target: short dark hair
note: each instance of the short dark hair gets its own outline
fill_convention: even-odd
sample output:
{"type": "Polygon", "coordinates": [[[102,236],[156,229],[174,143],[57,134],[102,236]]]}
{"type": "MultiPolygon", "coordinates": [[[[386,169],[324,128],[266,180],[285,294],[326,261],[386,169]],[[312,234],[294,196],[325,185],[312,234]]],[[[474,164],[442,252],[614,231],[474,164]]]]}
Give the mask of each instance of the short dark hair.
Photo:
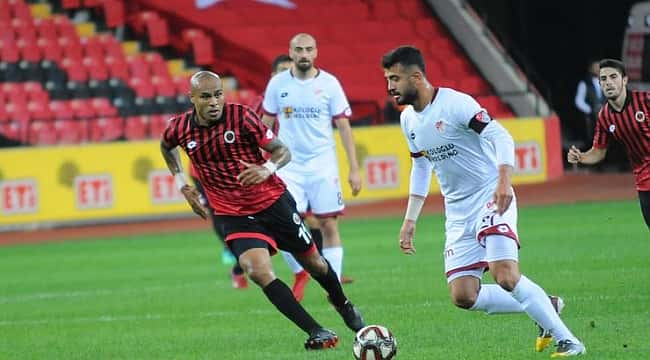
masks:
{"type": "Polygon", "coordinates": [[[384,69],[388,69],[396,64],[400,64],[405,67],[414,65],[420,68],[423,73],[426,73],[424,60],[421,51],[417,48],[413,46],[401,46],[397,48],[392,50],[386,54],[382,58],[382,65],[384,69]]]}
{"type": "Polygon", "coordinates": [[[289,55],[283,54],[282,55],[278,55],[274,60],[272,64],[272,72],[276,72],[278,65],[285,62],[291,62],[292,60],[289,55]]]}
{"type": "Polygon", "coordinates": [[[608,59],[604,59],[600,60],[599,65],[600,68],[610,67],[615,69],[619,71],[622,77],[626,76],[626,72],[625,67],[622,61],[614,59],[612,59],[606,58],[608,59]]]}

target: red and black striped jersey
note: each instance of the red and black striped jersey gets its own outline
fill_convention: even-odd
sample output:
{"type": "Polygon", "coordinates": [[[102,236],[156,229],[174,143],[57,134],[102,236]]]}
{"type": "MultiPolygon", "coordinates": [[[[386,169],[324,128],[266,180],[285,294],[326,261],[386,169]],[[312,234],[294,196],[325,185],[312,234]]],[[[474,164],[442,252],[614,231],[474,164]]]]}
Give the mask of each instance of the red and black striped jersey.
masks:
{"type": "Polygon", "coordinates": [[[237,175],[246,168],[239,160],[260,165],[265,162],[260,149],[276,137],[251,109],[239,104],[225,104],[222,117],[215,124],[208,126],[199,125],[194,112],[190,111],[172,118],[163,134],[163,139],[168,145],[182,147],[195,167],[199,180],[203,186],[210,206],[216,214],[229,215],[247,215],[256,213],[269,207],[285,192],[285,185],[275,173],[262,183],[244,187],[237,181],[237,175]]]}
{"type": "Polygon", "coordinates": [[[621,111],[617,111],[607,102],[598,115],[598,120],[596,125],[593,143],[593,148],[604,149],[612,138],[622,143],[626,149],[636,180],[637,189],[643,191],[650,191],[650,92],[634,91],[628,91],[624,106],[621,111]]]}

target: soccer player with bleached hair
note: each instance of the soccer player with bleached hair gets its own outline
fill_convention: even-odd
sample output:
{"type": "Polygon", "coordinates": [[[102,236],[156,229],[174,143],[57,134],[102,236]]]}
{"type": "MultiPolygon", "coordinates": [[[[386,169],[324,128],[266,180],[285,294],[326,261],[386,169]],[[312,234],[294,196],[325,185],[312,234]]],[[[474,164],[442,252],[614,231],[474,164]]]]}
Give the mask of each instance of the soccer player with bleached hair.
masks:
{"type": "Polygon", "coordinates": [[[178,188],[195,212],[205,219],[209,210],[201,202],[198,191],[186,182],[178,151],[179,146],[184,150],[195,167],[205,192],[209,207],[222,225],[226,243],[248,277],[257,284],[271,303],[287,318],[309,335],[304,348],[315,350],[334,347],[338,341],[338,335],[322,327],[298,302],[287,285],[274,274],[271,258],[280,248],[291,253],[327,293],[330,300],[349,328],[355,332],[365,326],[362,316],[353,304],[346,297],[336,274],[328,262],[320,255],[296,209],[295,201],[275,172],[290,161],[291,155],[288,149],[248,106],[225,102],[223,86],[218,74],[207,71],[199,71],[191,77],[191,101],[194,106],[193,110],[172,118],[163,133],[160,146],[162,155],[175,180],[178,188]],[[269,159],[265,159],[260,148],[271,154],[269,159]]]}
{"type": "Polygon", "coordinates": [[[401,126],[412,157],[409,200],[399,238],[400,250],[406,254],[415,254],[414,237],[417,219],[428,194],[432,171],[435,171],[444,198],[446,219],[444,259],[446,276],[452,301],[458,307],[490,314],[501,313],[525,312],[540,326],[540,333],[535,348],[542,352],[555,337],[558,346],[552,357],[576,356],[586,353],[585,346],[570,331],[558,315],[564,303],[559,297],[549,297],[544,290],[529,278],[520,273],[518,260],[517,209],[510,178],[514,165],[514,142],[507,130],[490,116],[471,96],[451,89],[432,86],[427,79],[422,54],[416,47],[401,46],[384,55],[382,63],[389,92],[399,105],[408,105],[401,114],[401,126]],[[481,284],[482,275],[489,268],[497,284],[481,284]]]}

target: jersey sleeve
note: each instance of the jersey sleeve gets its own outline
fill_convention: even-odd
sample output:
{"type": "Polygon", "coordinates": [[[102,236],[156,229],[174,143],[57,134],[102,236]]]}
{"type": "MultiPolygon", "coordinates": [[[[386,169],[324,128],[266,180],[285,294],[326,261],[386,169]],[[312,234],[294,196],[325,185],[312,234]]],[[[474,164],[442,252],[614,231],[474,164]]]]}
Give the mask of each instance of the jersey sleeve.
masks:
{"type": "Polygon", "coordinates": [[[279,106],[277,100],[276,94],[277,90],[277,76],[272,78],[269,82],[265,91],[264,98],[262,103],[262,107],[263,113],[268,115],[273,116],[277,115],[279,111],[279,106]]]}
{"type": "Polygon", "coordinates": [[[343,89],[339,81],[334,77],[331,85],[332,97],[330,103],[330,112],[332,115],[332,119],[349,118],[352,114],[351,108],[348,101],[343,89]]]}
{"type": "Polygon", "coordinates": [[[263,147],[272,141],[277,137],[272,130],[265,125],[255,113],[252,109],[247,109],[244,115],[244,125],[248,132],[254,139],[257,143],[259,147],[263,147]]]}
{"type": "Polygon", "coordinates": [[[484,127],[486,125],[492,120],[485,109],[481,107],[477,101],[469,95],[461,93],[456,93],[455,99],[452,100],[453,104],[450,108],[451,116],[447,120],[455,126],[466,129],[470,127],[470,123],[475,123],[484,127]]]}
{"type": "Polygon", "coordinates": [[[603,113],[606,110],[603,107],[599,112],[595,127],[593,140],[592,147],[599,149],[603,149],[607,148],[608,143],[610,134],[609,134],[603,113]]]}
{"type": "Polygon", "coordinates": [[[168,145],[172,147],[175,147],[179,145],[178,134],[177,127],[179,126],[178,121],[172,118],[167,121],[167,125],[161,136],[163,141],[168,145]]]}
{"type": "Polygon", "coordinates": [[[417,148],[413,142],[412,137],[416,134],[410,134],[408,130],[408,120],[407,109],[401,113],[400,118],[400,126],[408,147],[410,154],[411,158],[418,158],[423,155],[417,150],[417,148]]]}

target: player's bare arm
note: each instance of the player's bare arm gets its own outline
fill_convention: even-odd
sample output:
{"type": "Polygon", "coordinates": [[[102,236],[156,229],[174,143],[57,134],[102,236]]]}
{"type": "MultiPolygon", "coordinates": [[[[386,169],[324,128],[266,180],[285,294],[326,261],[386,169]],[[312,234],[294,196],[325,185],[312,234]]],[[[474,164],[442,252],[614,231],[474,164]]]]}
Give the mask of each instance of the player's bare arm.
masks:
{"type": "Polygon", "coordinates": [[[208,211],[206,207],[201,204],[200,195],[196,188],[188,184],[184,175],[179,153],[177,147],[172,147],[163,140],[161,140],[161,144],[160,146],[162,155],[170,171],[174,177],[177,186],[188,202],[195,213],[205,219],[208,217],[208,211]]]}
{"type": "Polygon", "coordinates": [[[341,137],[342,144],[346,152],[349,166],[349,181],[352,191],[352,195],[355,196],[360,192],[362,185],[360,173],[354,140],[351,127],[348,118],[340,118],[335,121],[341,137]]]}
{"type": "Polygon", "coordinates": [[[240,161],[246,168],[239,174],[237,178],[243,186],[246,186],[258,184],[269,178],[275,171],[288,163],[291,158],[291,154],[287,147],[279,139],[275,138],[263,147],[262,148],[271,154],[271,158],[265,163],[261,165],[253,164],[240,160],[240,161]]]}
{"type": "Polygon", "coordinates": [[[408,255],[415,254],[416,250],[414,244],[414,236],[416,227],[416,223],[426,198],[423,196],[414,194],[410,194],[403,224],[400,230],[399,241],[400,248],[403,253],[408,255]]]}
{"type": "Polygon", "coordinates": [[[583,153],[576,146],[571,146],[568,152],[567,157],[567,161],[572,164],[576,164],[580,163],[587,164],[595,164],[601,161],[605,158],[607,152],[606,148],[602,149],[593,147],[588,151],[583,153]]]}
{"type": "Polygon", "coordinates": [[[273,129],[274,122],[276,121],[276,117],[274,116],[269,115],[265,113],[264,113],[261,120],[265,125],[271,129],[273,129]]]}
{"type": "Polygon", "coordinates": [[[501,215],[506,212],[508,208],[509,208],[513,198],[513,193],[511,183],[511,175],[513,171],[513,167],[509,165],[499,165],[499,175],[497,187],[495,191],[494,198],[494,202],[496,206],[497,213],[501,215]]]}

